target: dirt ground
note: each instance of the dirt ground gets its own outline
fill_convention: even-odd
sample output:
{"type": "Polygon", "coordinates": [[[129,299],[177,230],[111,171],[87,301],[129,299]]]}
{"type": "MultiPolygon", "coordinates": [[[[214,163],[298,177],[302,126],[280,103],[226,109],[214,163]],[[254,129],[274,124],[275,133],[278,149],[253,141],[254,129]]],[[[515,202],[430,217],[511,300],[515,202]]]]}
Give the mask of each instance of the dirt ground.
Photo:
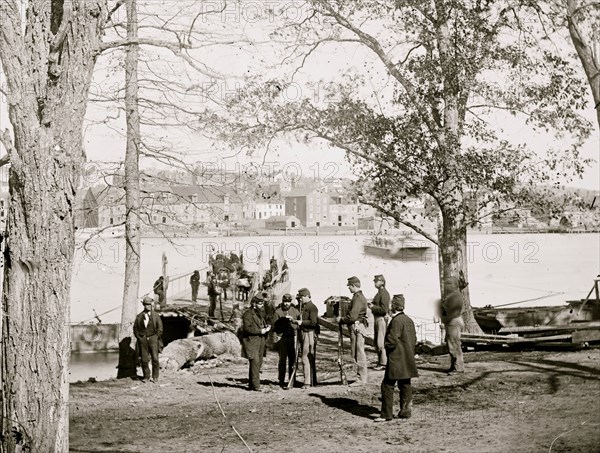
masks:
{"type": "MultiPolygon", "coordinates": [[[[600,452],[600,349],[586,349],[577,351],[471,352],[465,354],[466,373],[449,377],[442,371],[448,367],[448,356],[422,356],[418,358],[419,378],[413,379],[414,403],[412,419],[373,423],[380,410],[380,388],[383,372],[370,370],[368,386],[353,388],[340,385],[334,338],[325,336],[320,341],[317,350],[317,365],[320,385],[308,390],[298,388],[287,391],[277,387],[277,357],[269,350],[262,372],[263,393],[247,391],[247,361],[240,359],[195,373],[189,370],[162,374],[158,384],[127,380],[71,384],[70,444],[72,452],[244,452],[249,450],[233,430],[238,431],[253,452],[517,452],[600,452]],[[217,398],[227,418],[222,417],[217,398]]],[[[355,368],[349,363],[346,368],[350,380],[354,380],[355,368]]],[[[368,348],[369,361],[376,360],[375,352],[368,348]]]]}

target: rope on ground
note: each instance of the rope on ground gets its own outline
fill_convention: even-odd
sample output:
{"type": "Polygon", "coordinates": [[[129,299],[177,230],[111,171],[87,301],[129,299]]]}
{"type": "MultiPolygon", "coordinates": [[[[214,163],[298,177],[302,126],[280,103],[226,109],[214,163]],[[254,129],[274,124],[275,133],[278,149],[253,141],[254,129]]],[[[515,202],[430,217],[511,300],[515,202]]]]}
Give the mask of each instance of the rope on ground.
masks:
{"type": "Polygon", "coordinates": [[[236,434],[242,441],[250,453],[252,453],[252,451],[244,439],[236,429],[231,421],[228,420],[217,397],[216,393],[211,376],[208,373],[208,375],[211,385],[213,392],[214,397],[222,414],[224,418],[228,422],[230,426],[236,434]]]}
{"type": "Polygon", "coordinates": [[[550,445],[549,450],[548,452],[551,453],[552,447],[555,441],[559,439],[561,437],[573,431],[579,427],[585,425],[589,420],[589,419],[582,422],[577,426],[576,426],[573,428],[560,434],[554,439],[550,445]]]}

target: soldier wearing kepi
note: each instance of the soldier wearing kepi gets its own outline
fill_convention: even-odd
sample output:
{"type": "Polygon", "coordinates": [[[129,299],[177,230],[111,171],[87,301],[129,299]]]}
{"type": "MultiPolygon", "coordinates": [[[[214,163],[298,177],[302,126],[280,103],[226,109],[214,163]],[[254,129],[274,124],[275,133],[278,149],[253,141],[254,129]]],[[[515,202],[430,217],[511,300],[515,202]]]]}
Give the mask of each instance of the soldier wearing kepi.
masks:
{"type": "Polygon", "coordinates": [[[451,364],[448,373],[464,373],[464,368],[463,357],[461,345],[461,333],[464,328],[464,323],[461,316],[463,305],[463,298],[459,288],[459,280],[455,277],[448,277],[444,279],[444,291],[446,296],[440,300],[439,313],[446,332],[446,341],[451,359],[451,364]]]}
{"type": "Polygon", "coordinates": [[[301,317],[296,321],[300,330],[302,343],[302,358],[304,381],[303,388],[317,385],[316,362],[316,345],[319,326],[318,323],[318,310],[312,301],[310,292],[307,288],[303,288],[298,291],[301,317]]]}
{"type": "Polygon", "coordinates": [[[367,317],[367,302],[360,288],[361,282],[356,276],[348,278],[347,286],[353,295],[350,305],[349,311],[344,318],[338,316],[336,319],[338,323],[346,324],[350,332],[351,344],[351,354],[357,365],[357,381],[349,386],[357,386],[367,384],[367,360],[365,350],[365,337],[368,324],[367,317]]]}
{"type": "Polygon", "coordinates": [[[244,312],[242,320],[242,326],[243,344],[246,356],[249,361],[249,390],[260,391],[260,372],[266,345],[266,337],[270,329],[265,320],[264,315],[264,300],[260,292],[251,300],[251,307],[244,312]]]}
{"type": "Polygon", "coordinates": [[[386,283],[383,275],[374,275],[374,283],[375,287],[378,291],[369,307],[373,313],[374,319],[374,330],[375,344],[378,355],[378,363],[374,370],[384,370],[387,363],[387,358],[384,343],[387,325],[387,321],[390,310],[390,295],[385,286],[386,283]]]}
{"type": "Polygon", "coordinates": [[[381,415],[373,421],[382,422],[393,420],[393,415],[394,388],[397,383],[400,393],[400,407],[399,418],[410,418],[412,397],[411,378],[419,376],[414,357],[415,353],[416,335],[414,323],[404,312],[405,302],[404,296],[400,294],[393,297],[392,302],[392,317],[387,327],[385,338],[385,346],[388,356],[388,360],[383,381],[381,385],[382,399],[381,415]]]}
{"type": "Polygon", "coordinates": [[[273,316],[272,322],[273,330],[280,338],[276,344],[279,355],[278,370],[278,380],[281,387],[287,389],[285,382],[286,368],[286,364],[290,378],[292,377],[295,365],[297,323],[292,321],[298,320],[300,316],[299,311],[291,304],[292,300],[292,296],[287,293],[283,295],[281,304],[276,310],[273,316]]]}

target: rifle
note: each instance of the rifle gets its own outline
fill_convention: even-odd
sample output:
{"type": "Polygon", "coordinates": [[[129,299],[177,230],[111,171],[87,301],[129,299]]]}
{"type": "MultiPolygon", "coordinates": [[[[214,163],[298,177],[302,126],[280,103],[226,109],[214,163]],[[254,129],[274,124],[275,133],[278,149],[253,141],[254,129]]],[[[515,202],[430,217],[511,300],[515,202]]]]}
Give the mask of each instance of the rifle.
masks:
{"type": "Polygon", "coordinates": [[[338,324],[339,329],[338,332],[338,357],[337,361],[340,371],[340,377],[342,385],[347,385],[348,383],[346,375],[343,366],[343,337],[342,324],[338,324]]]}
{"type": "MultiPolygon", "coordinates": [[[[296,332],[296,343],[295,360],[295,364],[294,369],[291,376],[290,376],[287,388],[288,390],[294,387],[295,378],[297,373],[299,357],[299,353],[301,344],[301,336],[300,325],[296,332]]],[[[300,302],[298,306],[300,313],[300,320],[302,320],[302,308],[300,302]]]]}

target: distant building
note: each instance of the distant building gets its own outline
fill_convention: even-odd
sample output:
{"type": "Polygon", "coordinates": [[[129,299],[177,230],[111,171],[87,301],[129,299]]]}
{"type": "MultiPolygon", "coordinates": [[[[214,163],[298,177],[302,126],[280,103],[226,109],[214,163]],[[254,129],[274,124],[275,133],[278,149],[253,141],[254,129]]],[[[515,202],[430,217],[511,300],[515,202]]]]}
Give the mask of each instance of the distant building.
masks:
{"type": "Polygon", "coordinates": [[[329,225],[329,205],[330,199],[329,195],[325,190],[312,188],[301,188],[293,189],[289,192],[282,194],[285,201],[285,215],[291,215],[295,216],[299,219],[303,226],[310,227],[329,225]]]}
{"type": "MultiPolygon", "coordinates": [[[[142,221],[145,225],[202,228],[211,227],[220,227],[226,225],[235,225],[243,219],[242,199],[231,188],[214,186],[203,186],[176,185],[160,187],[141,187],[141,201],[142,221]]],[[[122,224],[125,220],[125,191],[121,188],[109,186],[89,188],[83,197],[79,228],[100,228],[122,224]]]]}
{"type": "Polygon", "coordinates": [[[265,222],[265,228],[272,230],[284,230],[301,227],[301,222],[297,217],[293,216],[274,216],[269,218],[265,222]]]}
{"type": "Polygon", "coordinates": [[[329,225],[340,227],[358,227],[358,204],[349,197],[334,189],[330,194],[328,218],[329,218],[329,225]]]}
{"type": "Polygon", "coordinates": [[[122,224],[125,220],[125,190],[120,188],[111,186],[91,187],[85,193],[81,202],[82,206],[78,209],[79,213],[76,217],[76,226],[79,228],[104,228],[113,225],[122,224]]]}
{"type": "Polygon", "coordinates": [[[256,202],[254,205],[253,219],[258,220],[267,219],[274,216],[281,216],[285,215],[285,206],[283,200],[273,200],[275,201],[263,202],[256,202]]]}

